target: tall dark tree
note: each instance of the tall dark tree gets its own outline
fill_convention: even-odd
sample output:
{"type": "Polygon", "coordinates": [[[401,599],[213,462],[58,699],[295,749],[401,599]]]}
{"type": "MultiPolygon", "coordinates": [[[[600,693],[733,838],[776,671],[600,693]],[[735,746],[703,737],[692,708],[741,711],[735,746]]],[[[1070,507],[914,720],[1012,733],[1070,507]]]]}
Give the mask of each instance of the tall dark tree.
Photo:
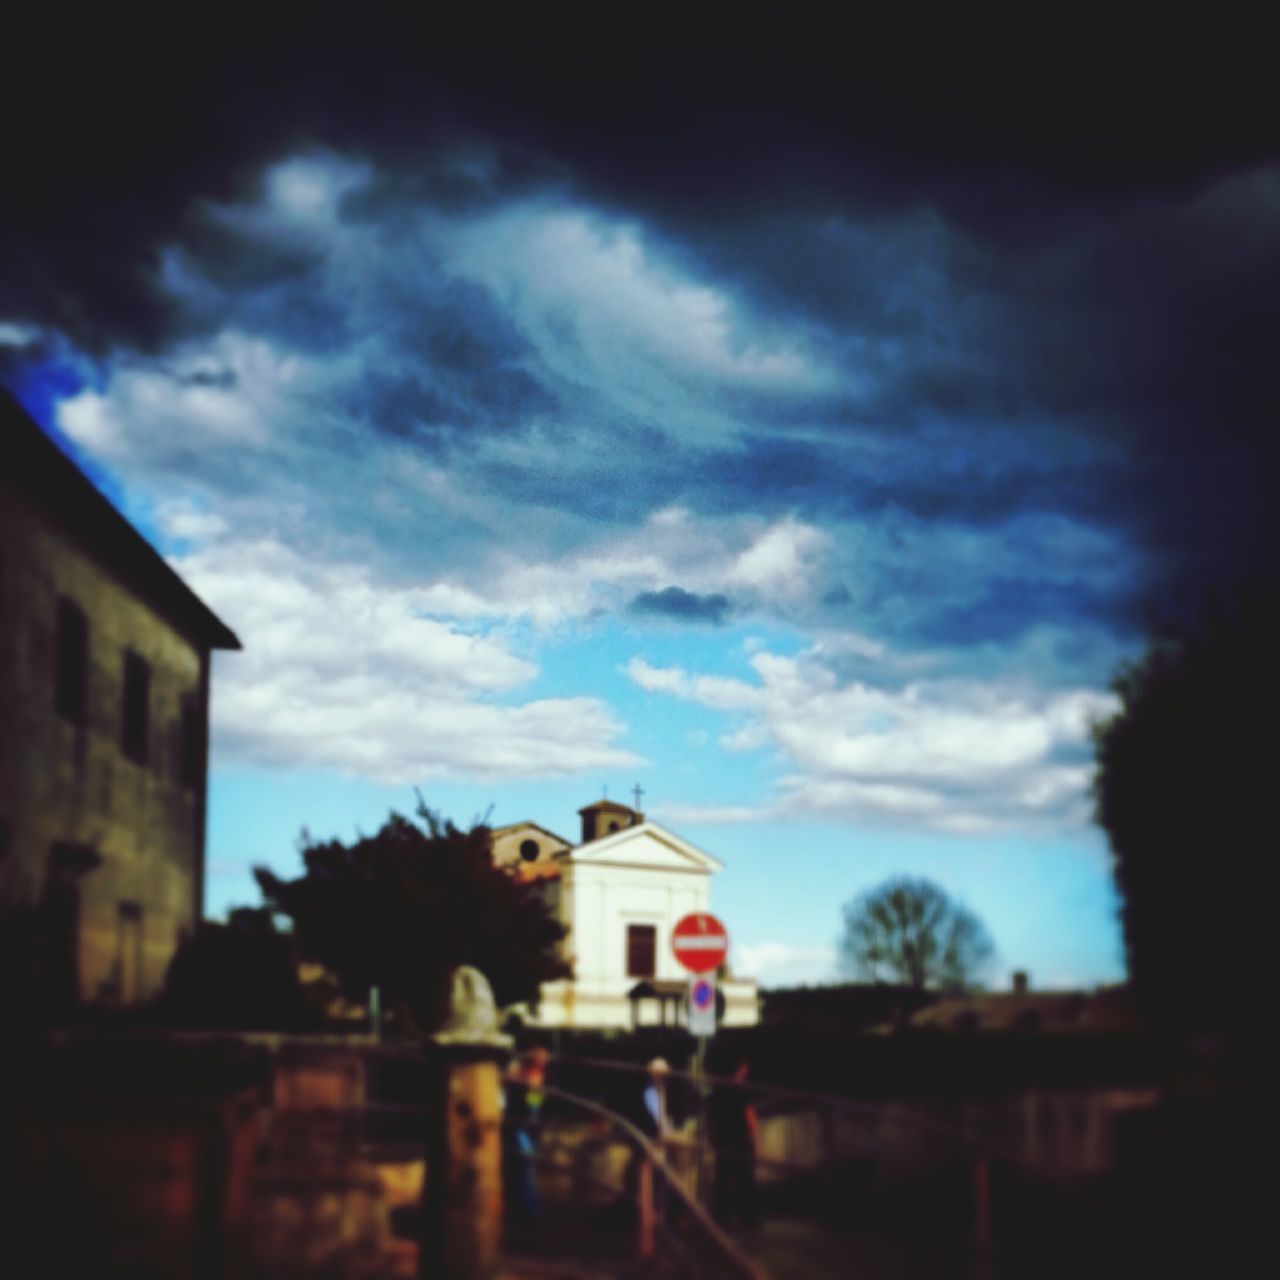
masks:
{"type": "Polygon", "coordinates": [[[1207,611],[1198,621],[1164,627],[1141,661],[1122,668],[1112,685],[1122,704],[1116,716],[1094,729],[1096,818],[1109,837],[1122,900],[1122,919],[1130,976],[1136,993],[1150,1011],[1174,1023],[1205,1031],[1238,1031],[1257,1024],[1267,1002],[1262,984],[1274,965],[1274,895],[1263,888],[1277,847],[1276,736],[1280,723],[1280,591],[1254,589],[1207,611]]]}
{"type": "Polygon", "coordinates": [[[289,881],[260,866],[254,872],[270,910],[291,918],[298,958],[320,963],[337,979],[345,998],[362,1003],[376,985],[384,1004],[423,1029],[437,1024],[445,1009],[449,976],[458,964],[475,965],[490,979],[498,1005],[537,1001],[540,983],[570,974],[558,948],[566,930],[549,912],[539,887],[492,863],[489,829],[480,823],[464,831],[420,805],[417,823],[393,812],[377,833],[348,843],[304,841],[301,851],[305,873],[289,881]]]}
{"type": "Polygon", "coordinates": [[[241,908],[231,912],[227,923],[203,922],[193,937],[177,951],[168,968],[165,985],[158,1002],[158,1013],[165,1024],[182,1027],[278,1030],[302,1029],[310,1020],[294,957],[291,937],[277,930],[266,908],[241,908]]]}
{"type": "Polygon", "coordinates": [[[994,947],[984,925],[973,913],[950,897],[944,890],[929,880],[903,876],[892,878],[848,903],[844,909],[844,931],[840,940],[840,959],[847,972],[869,981],[888,980],[917,989],[958,990],[975,984],[994,955],[994,947]]]}

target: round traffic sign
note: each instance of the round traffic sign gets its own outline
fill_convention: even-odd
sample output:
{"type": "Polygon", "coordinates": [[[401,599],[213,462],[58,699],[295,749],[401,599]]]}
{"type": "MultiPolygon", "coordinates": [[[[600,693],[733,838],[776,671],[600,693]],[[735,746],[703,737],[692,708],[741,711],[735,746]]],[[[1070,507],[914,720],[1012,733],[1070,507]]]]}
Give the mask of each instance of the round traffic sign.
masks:
{"type": "Polygon", "coordinates": [[[726,928],[716,917],[704,912],[695,912],[682,917],[675,925],[672,935],[672,946],[677,961],[692,973],[704,973],[714,971],[727,958],[728,938],[726,928]]]}
{"type": "Polygon", "coordinates": [[[715,985],[710,979],[698,977],[691,982],[690,994],[691,1002],[697,1010],[706,1010],[712,1006],[715,996],[715,985]]]}

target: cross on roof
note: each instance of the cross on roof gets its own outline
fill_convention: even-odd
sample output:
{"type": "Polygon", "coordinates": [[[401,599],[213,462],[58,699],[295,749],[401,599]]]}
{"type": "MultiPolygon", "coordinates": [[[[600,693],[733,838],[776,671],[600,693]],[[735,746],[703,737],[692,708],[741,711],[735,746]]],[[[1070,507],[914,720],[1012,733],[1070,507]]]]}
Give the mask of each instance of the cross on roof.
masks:
{"type": "Polygon", "coordinates": [[[639,812],[644,793],[643,788],[637,783],[633,789],[633,794],[635,801],[635,809],[639,812]]]}

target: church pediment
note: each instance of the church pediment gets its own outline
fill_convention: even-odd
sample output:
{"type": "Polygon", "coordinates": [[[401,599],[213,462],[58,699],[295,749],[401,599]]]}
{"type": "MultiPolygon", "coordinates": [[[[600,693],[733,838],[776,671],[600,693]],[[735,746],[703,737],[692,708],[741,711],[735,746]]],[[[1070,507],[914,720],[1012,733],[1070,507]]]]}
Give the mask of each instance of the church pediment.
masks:
{"type": "Polygon", "coordinates": [[[576,864],[622,865],[632,867],[711,874],[721,869],[720,862],[675,834],[650,821],[639,826],[624,829],[608,836],[576,847],[567,857],[576,864]]]}

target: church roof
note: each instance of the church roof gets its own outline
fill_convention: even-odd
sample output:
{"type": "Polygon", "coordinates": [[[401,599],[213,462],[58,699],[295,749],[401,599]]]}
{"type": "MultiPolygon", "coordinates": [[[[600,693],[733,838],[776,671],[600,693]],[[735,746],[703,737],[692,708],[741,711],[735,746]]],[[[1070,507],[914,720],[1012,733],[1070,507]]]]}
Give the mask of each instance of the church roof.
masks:
{"type": "Polygon", "coordinates": [[[717,859],[681,837],[652,821],[646,821],[638,825],[630,826],[586,842],[556,855],[560,859],[583,863],[627,863],[629,859],[625,846],[644,836],[666,848],[688,866],[687,870],[708,873],[721,870],[723,865],[717,859]]]}
{"type": "Polygon", "coordinates": [[[567,847],[572,843],[549,829],[529,820],[523,820],[489,830],[491,837],[500,837],[521,830],[535,830],[567,847]]]}

